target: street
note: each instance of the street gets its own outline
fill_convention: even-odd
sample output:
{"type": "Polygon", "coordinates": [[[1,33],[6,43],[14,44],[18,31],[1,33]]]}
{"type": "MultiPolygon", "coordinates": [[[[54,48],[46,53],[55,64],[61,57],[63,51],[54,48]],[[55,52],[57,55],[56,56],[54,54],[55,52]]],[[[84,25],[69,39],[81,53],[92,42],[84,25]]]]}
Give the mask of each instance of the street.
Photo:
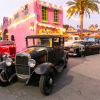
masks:
{"type": "Polygon", "coordinates": [[[100,100],[100,54],[96,54],[98,55],[94,55],[83,57],[69,57],[69,61],[68,68],[64,69],[61,73],[56,73],[55,76],[55,81],[52,93],[48,96],[46,96],[42,95],[40,91],[38,86],[25,86],[25,84],[23,83],[18,83],[18,82],[6,87],[0,87],[1,92],[0,93],[0,100],[100,100]]]}

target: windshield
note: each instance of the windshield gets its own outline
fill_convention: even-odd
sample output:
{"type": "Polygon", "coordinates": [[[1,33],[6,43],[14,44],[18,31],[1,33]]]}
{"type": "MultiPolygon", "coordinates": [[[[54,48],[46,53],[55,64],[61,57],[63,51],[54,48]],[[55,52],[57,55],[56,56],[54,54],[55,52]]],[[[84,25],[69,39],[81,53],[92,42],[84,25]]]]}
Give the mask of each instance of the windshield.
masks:
{"type": "Polygon", "coordinates": [[[68,38],[64,38],[64,41],[67,42],[68,40],[68,38]]]}
{"type": "Polygon", "coordinates": [[[79,38],[77,37],[75,37],[75,40],[79,40],[79,38]]]}
{"type": "Polygon", "coordinates": [[[2,42],[1,45],[10,45],[15,44],[15,42],[2,42]]]}
{"type": "Polygon", "coordinates": [[[95,42],[95,38],[89,38],[88,41],[92,41],[95,42]]]}
{"type": "Polygon", "coordinates": [[[29,38],[28,40],[27,38],[28,46],[27,44],[28,47],[35,46],[46,46],[50,47],[50,42],[52,42],[52,39],[48,39],[50,38],[46,39],[34,38],[29,38]]]}

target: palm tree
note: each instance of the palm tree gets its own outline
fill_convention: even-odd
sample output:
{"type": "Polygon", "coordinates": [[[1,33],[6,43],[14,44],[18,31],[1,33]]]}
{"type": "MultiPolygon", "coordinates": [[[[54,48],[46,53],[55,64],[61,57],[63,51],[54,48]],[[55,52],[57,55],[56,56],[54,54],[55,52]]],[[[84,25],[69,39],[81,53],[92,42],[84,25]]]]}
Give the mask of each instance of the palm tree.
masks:
{"type": "Polygon", "coordinates": [[[81,28],[80,26],[81,30],[81,39],[83,39],[83,16],[85,12],[86,16],[89,15],[89,19],[90,17],[90,11],[89,10],[93,11],[92,12],[96,11],[99,15],[99,9],[97,4],[100,4],[100,2],[97,0],[75,0],[73,1],[69,1],[65,4],[68,4],[68,6],[72,6],[67,10],[67,15],[69,18],[69,20],[72,16],[72,15],[76,14],[75,15],[79,14],[80,18],[80,22],[81,28]]]}

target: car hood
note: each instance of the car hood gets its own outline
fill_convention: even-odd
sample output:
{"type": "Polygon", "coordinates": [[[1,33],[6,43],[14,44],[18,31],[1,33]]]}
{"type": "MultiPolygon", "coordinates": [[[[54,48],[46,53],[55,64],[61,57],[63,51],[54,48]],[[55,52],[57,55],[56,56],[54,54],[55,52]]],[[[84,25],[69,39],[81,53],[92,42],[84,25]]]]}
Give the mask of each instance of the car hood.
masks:
{"type": "Polygon", "coordinates": [[[25,56],[30,57],[31,55],[31,58],[34,58],[47,54],[49,50],[50,51],[53,49],[50,47],[32,47],[30,48],[29,48],[23,51],[24,52],[20,52],[15,56],[25,56]]]}

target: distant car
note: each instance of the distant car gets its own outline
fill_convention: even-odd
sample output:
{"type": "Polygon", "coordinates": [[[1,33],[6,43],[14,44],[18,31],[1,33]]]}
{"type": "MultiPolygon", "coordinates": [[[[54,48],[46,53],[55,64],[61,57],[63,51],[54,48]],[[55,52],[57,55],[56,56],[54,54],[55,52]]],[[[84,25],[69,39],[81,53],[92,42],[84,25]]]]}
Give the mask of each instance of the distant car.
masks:
{"type": "Polygon", "coordinates": [[[70,47],[72,44],[74,42],[78,40],[79,40],[79,36],[77,35],[71,35],[73,36],[65,37],[64,38],[64,47],[70,47]]]}
{"type": "Polygon", "coordinates": [[[13,60],[15,58],[16,50],[16,46],[15,42],[11,41],[0,41],[0,62],[4,60],[8,57],[12,58],[13,60]]]}
{"type": "Polygon", "coordinates": [[[97,44],[95,45],[100,45],[100,36],[88,36],[90,37],[85,37],[84,40],[91,41],[95,43],[97,44]]]}
{"type": "Polygon", "coordinates": [[[26,84],[27,85],[31,83],[32,82],[39,81],[39,85],[41,93],[45,95],[49,95],[51,92],[53,87],[54,79],[54,72],[60,72],[64,69],[62,68],[66,68],[68,64],[68,55],[66,51],[64,51],[64,39],[63,35],[32,35],[30,36],[26,36],[26,41],[27,49],[25,51],[17,53],[15,58],[15,62],[12,62],[11,58],[7,58],[6,61],[7,62],[2,62],[0,65],[0,73],[1,77],[0,78],[3,83],[4,84],[12,82],[12,80],[16,80],[16,75],[19,82],[25,82],[26,84]],[[14,65],[15,63],[15,67],[14,65]]]}
{"type": "Polygon", "coordinates": [[[78,42],[74,42],[71,46],[68,51],[68,55],[73,56],[81,56],[81,54],[85,56],[95,54],[99,54],[100,52],[100,46],[96,45],[94,42],[90,41],[76,41],[78,42]],[[80,52],[79,48],[81,46],[79,45],[84,46],[85,50],[81,52],[80,52]]]}

